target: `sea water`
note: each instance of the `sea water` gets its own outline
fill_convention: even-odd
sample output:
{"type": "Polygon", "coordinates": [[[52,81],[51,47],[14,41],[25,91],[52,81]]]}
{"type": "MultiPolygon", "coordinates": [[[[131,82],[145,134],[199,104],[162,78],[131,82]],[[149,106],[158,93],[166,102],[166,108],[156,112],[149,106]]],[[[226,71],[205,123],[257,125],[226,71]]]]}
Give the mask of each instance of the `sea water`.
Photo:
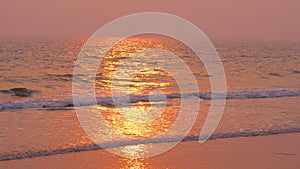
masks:
{"type": "MultiPolygon", "coordinates": [[[[107,143],[111,148],[156,143],[156,144],[175,141],[178,136],[176,132],[168,137],[152,140],[156,135],[163,134],[173,123],[179,113],[182,99],[188,99],[195,96],[199,99],[200,105],[197,118],[191,130],[182,141],[190,141],[197,140],[208,113],[211,102],[210,74],[206,71],[205,67],[192,51],[183,44],[175,40],[164,37],[143,36],[130,38],[122,42],[108,52],[100,63],[94,63],[95,56],[87,54],[86,58],[90,58],[92,64],[100,64],[95,77],[87,76],[73,75],[74,67],[78,55],[87,39],[42,40],[14,39],[0,41],[0,160],[7,160],[101,149],[84,131],[77,118],[72,98],[72,80],[80,80],[86,83],[94,83],[97,103],[96,107],[113,129],[129,137],[142,138],[142,142],[124,142],[117,139],[107,143]],[[179,56],[190,68],[197,82],[199,90],[186,93],[181,93],[178,85],[170,73],[154,68],[147,68],[142,70],[131,79],[122,78],[125,76],[114,77],[117,87],[130,86],[127,92],[130,97],[130,102],[116,109],[111,96],[111,89],[113,73],[123,64],[123,60],[129,57],[128,53],[131,53],[148,48],[157,48],[167,50],[179,56]],[[153,123],[136,123],[126,119],[117,111],[135,108],[129,116],[139,120],[139,117],[157,116],[157,114],[146,114],[149,107],[161,112],[161,117],[156,117],[153,123]],[[19,96],[12,90],[17,88],[28,89],[28,96],[19,96]],[[158,88],[161,93],[153,96],[154,100],[149,100],[149,94],[158,88]]],[[[227,100],[223,116],[211,139],[299,132],[300,128],[300,42],[270,41],[266,42],[256,41],[213,41],[224,67],[227,81],[227,100]]],[[[131,57],[132,61],[127,67],[141,64],[140,60],[131,57]]],[[[162,57],[160,53],[153,53],[157,58],[162,57]]],[[[144,57],[145,62],[152,59],[144,57]]],[[[101,47],[95,50],[101,51],[101,47]]],[[[105,138],[105,135],[98,135],[105,138]]]]}

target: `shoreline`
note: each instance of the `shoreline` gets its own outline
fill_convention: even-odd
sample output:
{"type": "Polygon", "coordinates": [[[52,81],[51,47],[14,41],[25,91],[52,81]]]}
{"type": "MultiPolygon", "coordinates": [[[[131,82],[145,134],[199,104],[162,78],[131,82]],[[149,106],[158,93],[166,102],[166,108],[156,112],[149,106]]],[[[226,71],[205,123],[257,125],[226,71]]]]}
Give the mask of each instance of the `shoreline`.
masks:
{"type": "Polygon", "coordinates": [[[242,137],[209,140],[203,144],[200,144],[196,141],[188,141],[179,143],[178,145],[171,150],[163,154],[157,156],[144,159],[133,160],[120,157],[103,150],[86,151],[74,153],[60,154],[49,156],[45,156],[15,160],[5,161],[0,161],[0,168],[12,169],[19,168],[29,169],[46,168],[85,168],[89,169],[98,168],[128,168],[132,167],[139,168],[210,168],[292,168],[299,168],[300,164],[299,155],[300,157],[300,147],[297,145],[300,140],[300,133],[290,133],[288,134],[280,134],[264,136],[242,137]]]}
{"type": "MultiPolygon", "coordinates": [[[[31,158],[43,157],[59,155],[84,152],[104,150],[101,146],[99,146],[96,144],[92,144],[83,146],[75,147],[71,147],[63,149],[42,150],[38,151],[30,151],[21,153],[11,154],[7,154],[3,156],[0,156],[0,162],[5,161],[19,160],[31,158]]],[[[229,133],[216,135],[212,135],[207,141],[227,139],[240,138],[267,136],[279,135],[290,134],[300,134],[300,130],[298,129],[295,129],[291,130],[278,130],[262,132],[254,133],[243,132],[239,133],[229,133]]],[[[164,144],[176,142],[176,136],[173,141],[171,137],[167,140],[161,139],[147,139],[139,141],[131,142],[120,142],[120,143],[116,145],[111,147],[112,148],[118,148],[126,146],[135,146],[141,144],[164,144]]],[[[185,142],[197,142],[199,141],[199,137],[197,136],[187,136],[178,144],[185,142]]]]}

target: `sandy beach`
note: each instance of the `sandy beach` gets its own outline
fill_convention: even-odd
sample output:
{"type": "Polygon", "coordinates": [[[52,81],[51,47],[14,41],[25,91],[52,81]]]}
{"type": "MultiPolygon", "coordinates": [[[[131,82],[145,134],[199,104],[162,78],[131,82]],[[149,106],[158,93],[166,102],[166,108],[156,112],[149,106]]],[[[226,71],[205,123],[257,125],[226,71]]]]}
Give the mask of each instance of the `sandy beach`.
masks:
{"type": "Polygon", "coordinates": [[[232,138],[211,140],[203,144],[193,141],[183,142],[179,144],[173,149],[163,154],[151,158],[134,160],[120,157],[103,150],[91,151],[50,156],[31,158],[19,160],[4,161],[0,162],[0,168],[7,169],[17,169],[21,168],[26,169],[38,169],[42,168],[47,169],[59,168],[70,169],[122,168],[208,168],[212,169],[227,168],[235,169],[242,168],[268,168],[272,169],[276,168],[280,169],[284,168],[295,169],[299,167],[300,163],[299,157],[300,153],[299,140],[300,142],[300,133],[293,134],[286,134],[266,136],[232,138]]]}

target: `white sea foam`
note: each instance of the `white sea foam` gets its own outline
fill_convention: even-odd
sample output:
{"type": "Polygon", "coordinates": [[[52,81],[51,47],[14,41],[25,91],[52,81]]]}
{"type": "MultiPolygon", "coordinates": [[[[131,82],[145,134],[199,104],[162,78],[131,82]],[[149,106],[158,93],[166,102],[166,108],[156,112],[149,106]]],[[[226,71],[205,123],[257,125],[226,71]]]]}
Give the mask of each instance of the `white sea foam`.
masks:
{"type": "MultiPolygon", "coordinates": [[[[300,96],[300,89],[281,89],[279,90],[258,90],[250,91],[228,92],[226,94],[226,99],[262,99],[284,97],[293,97],[300,96]]],[[[74,107],[72,99],[63,99],[61,100],[55,100],[33,101],[22,101],[4,102],[0,103],[0,110],[18,109],[37,108],[49,108],[70,107],[74,107]]],[[[167,94],[165,95],[167,99],[171,99],[191,97],[198,97],[201,99],[205,99],[209,100],[212,99],[212,95],[215,95],[214,99],[218,99],[218,95],[223,96],[225,93],[219,93],[202,92],[198,93],[193,93],[179,94],[181,93],[167,94]]],[[[130,103],[128,103],[128,107],[131,103],[142,102],[149,102],[149,96],[152,102],[157,101],[161,101],[160,98],[164,98],[159,95],[130,95],[130,103]]],[[[113,101],[111,97],[97,97],[96,100],[97,104],[108,106],[112,106],[114,105],[113,101]]],[[[95,103],[89,99],[83,98],[84,102],[82,102],[81,106],[87,106],[95,103]]]]}

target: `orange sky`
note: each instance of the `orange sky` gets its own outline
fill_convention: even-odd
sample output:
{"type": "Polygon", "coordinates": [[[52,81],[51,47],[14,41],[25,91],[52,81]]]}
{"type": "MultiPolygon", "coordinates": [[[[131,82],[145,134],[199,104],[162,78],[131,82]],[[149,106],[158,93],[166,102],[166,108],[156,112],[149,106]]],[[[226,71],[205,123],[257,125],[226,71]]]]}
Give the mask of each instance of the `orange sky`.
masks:
{"type": "Polygon", "coordinates": [[[208,35],[211,39],[232,39],[255,40],[300,40],[300,0],[179,0],[80,0],[1,0],[0,11],[1,28],[0,29],[0,38],[15,37],[68,37],[89,36],[106,23],[121,16],[138,12],[154,11],[163,12],[174,14],[184,18],[195,24],[208,35]]]}

